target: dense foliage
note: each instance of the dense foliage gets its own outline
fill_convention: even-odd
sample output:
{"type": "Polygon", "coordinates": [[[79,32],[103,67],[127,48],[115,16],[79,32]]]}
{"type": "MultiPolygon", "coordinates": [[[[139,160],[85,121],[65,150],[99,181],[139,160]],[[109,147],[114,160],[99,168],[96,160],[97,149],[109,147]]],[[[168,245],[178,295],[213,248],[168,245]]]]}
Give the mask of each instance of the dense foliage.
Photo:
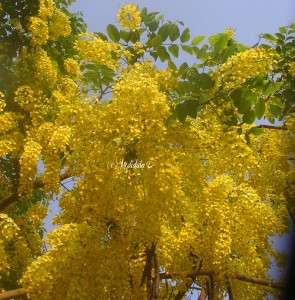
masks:
{"type": "Polygon", "coordinates": [[[280,28],[277,34],[263,34],[256,45],[248,47],[237,42],[230,28],[208,38],[200,36],[191,39],[190,30],[181,22],[165,21],[162,16],[130,4],[121,7],[118,14],[121,29],[110,23],[104,33],[88,33],[80,14],[71,13],[68,8],[73,0],[25,0],[14,3],[2,0],[0,8],[0,178],[0,290],[9,290],[21,287],[19,293],[37,299],[183,299],[193,285],[201,290],[200,299],[223,299],[226,294],[232,299],[264,299],[267,293],[278,294],[283,284],[270,282],[268,271],[273,261],[284,268],[286,258],[274,249],[268,238],[287,232],[289,226],[288,217],[295,214],[293,161],[294,157],[295,23],[280,28]],[[42,249],[44,234],[42,221],[47,214],[48,202],[58,196],[61,212],[54,217],[55,229],[46,235],[49,250],[42,249]],[[191,54],[194,64],[181,63],[181,52],[191,54]],[[66,180],[72,183],[66,189],[63,184],[66,180]]]}

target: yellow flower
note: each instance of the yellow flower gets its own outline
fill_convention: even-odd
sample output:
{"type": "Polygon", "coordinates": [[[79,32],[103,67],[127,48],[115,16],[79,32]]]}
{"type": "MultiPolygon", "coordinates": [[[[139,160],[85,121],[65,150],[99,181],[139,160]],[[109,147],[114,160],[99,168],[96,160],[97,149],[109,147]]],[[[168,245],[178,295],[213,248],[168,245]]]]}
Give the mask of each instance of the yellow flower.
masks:
{"type": "Polygon", "coordinates": [[[1,91],[0,93],[0,112],[2,112],[6,105],[5,101],[5,97],[3,93],[1,91]]]}
{"type": "Polygon", "coordinates": [[[80,74],[80,72],[79,63],[75,60],[71,58],[69,58],[64,61],[64,65],[66,70],[69,75],[75,78],[79,76],[80,74]]]}
{"type": "Polygon", "coordinates": [[[50,39],[54,40],[62,36],[66,36],[70,34],[71,32],[71,28],[70,23],[68,18],[61,10],[57,9],[55,9],[53,14],[52,19],[49,25],[49,31],[50,39]]]}
{"type": "Polygon", "coordinates": [[[46,43],[48,39],[48,27],[47,25],[41,18],[37,17],[32,17],[31,16],[30,21],[29,29],[32,35],[32,37],[31,39],[33,44],[38,45],[42,45],[46,43]]]}
{"type": "Polygon", "coordinates": [[[138,10],[137,6],[134,4],[129,4],[122,6],[119,11],[117,16],[119,20],[121,26],[126,29],[130,29],[130,30],[134,31],[139,28],[141,22],[140,13],[138,10]]]}
{"type": "Polygon", "coordinates": [[[114,43],[106,41],[96,37],[92,34],[84,34],[81,38],[75,42],[75,47],[79,52],[83,59],[91,62],[95,62],[101,65],[105,65],[110,68],[113,69],[120,66],[120,61],[119,59],[124,52],[119,44],[114,43]]]}
{"type": "Polygon", "coordinates": [[[287,67],[287,71],[291,76],[295,76],[295,62],[291,62],[284,65],[287,67]]]}
{"type": "Polygon", "coordinates": [[[230,27],[228,29],[227,27],[224,31],[224,32],[228,37],[230,40],[234,39],[235,36],[234,29],[230,27]]]}
{"type": "Polygon", "coordinates": [[[48,18],[52,17],[54,10],[54,1],[52,0],[39,0],[39,17],[43,19],[44,20],[48,19],[48,18]]]}

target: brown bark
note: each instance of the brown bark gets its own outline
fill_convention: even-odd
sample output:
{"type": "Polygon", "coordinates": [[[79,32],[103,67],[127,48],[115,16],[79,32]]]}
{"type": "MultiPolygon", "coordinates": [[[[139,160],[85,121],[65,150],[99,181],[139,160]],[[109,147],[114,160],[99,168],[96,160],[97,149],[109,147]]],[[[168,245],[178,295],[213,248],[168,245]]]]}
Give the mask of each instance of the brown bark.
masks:
{"type": "MultiPolygon", "coordinates": [[[[165,272],[159,274],[158,278],[154,278],[156,286],[157,284],[158,286],[159,280],[167,279],[171,279],[177,277],[182,276],[186,278],[193,278],[199,276],[207,276],[212,277],[214,274],[214,272],[209,270],[194,270],[194,271],[181,274],[175,274],[177,273],[170,274],[165,272]]],[[[277,289],[284,289],[285,287],[283,284],[277,283],[270,280],[259,279],[254,277],[240,274],[236,274],[231,277],[234,279],[260,285],[265,286],[271,287],[277,289]]],[[[24,289],[15,289],[17,290],[8,291],[0,294],[0,300],[8,300],[14,297],[22,297],[26,296],[24,289]]],[[[197,300],[205,300],[207,294],[206,290],[202,287],[201,294],[197,300]]],[[[152,289],[152,299],[157,299],[158,295],[155,295],[155,289],[157,294],[158,290],[154,285],[152,289]]]]}
{"type": "Polygon", "coordinates": [[[283,130],[287,130],[287,127],[285,125],[281,126],[264,125],[259,125],[255,127],[258,128],[263,128],[270,129],[283,130]]]}
{"type": "Polygon", "coordinates": [[[207,296],[207,294],[205,288],[202,288],[201,291],[200,296],[199,294],[198,300],[205,300],[207,296]]]}
{"type": "Polygon", "coordinates": [[[267,286],[278,289],[284,289],[285,287],[283,284],[271,281],[271,280],[260,279],[250,276],[239,274],[235,274],[233,277],[233,278],[238,280],[247,282],[256,284],[258,285],[267,286]]]}
{"type": "Polygon", "coordinates": [[[0,293],[0,300],[9,300],[16,297],[25,297],[26,295],[26,293],[24,289],[20,288],[21,289],[17,289],[0,293]]]}
{"type": "MultiPolygon", "coordinates": [[[[0,202],[0,212],[2,211],[12,204],[16,202],[22,197],[27,196],[25,195],[19,196],[17,192],[0,202]]],[[[34,187],[35,189],[44,187],[45,186],[45,182],[41,180],[37,180],[36,182],[35,180],[34,187]]],[[[60,181],[62,181],[71,177],[69,174],[66,173],[60,176],[60,181]]]]}
{"type": "MultiPolygon", "coordinates": [[[[284,289],[285,287],[283,284],[275,282],[271,280],[261,279],[250,276],[240,274],[236,274],[231,277],[235,279],[264,286],[267,286],[278,289],[284,289]]],[[[214,275],[214,272],[209,270],[195,270],[193,271],[181,274],[171,273],[173,274],[167,273],[160,273],[160,278],[163,279],[170,279],[181,276],[187,278],[191,278],[199,276],[209,276],[214,275]]]]}

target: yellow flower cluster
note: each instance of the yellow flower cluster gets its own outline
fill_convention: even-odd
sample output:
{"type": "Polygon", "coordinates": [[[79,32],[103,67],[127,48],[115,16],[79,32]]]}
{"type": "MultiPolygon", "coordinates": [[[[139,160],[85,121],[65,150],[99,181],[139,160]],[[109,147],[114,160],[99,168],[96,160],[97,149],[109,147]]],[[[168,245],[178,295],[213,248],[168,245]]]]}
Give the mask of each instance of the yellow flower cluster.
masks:
{"type": "Polygon", "coordinates": [[[224,32],[228,37],[229,40],[233,40],[235,36],[234,29],[232,28],[226,28],[224,31],[224,32]]]}
{"type": "Polygon", "coordinates": [[[38,16],[34,16],[30,17],[30,21],[29,30],[31,34],[31,42],[35,45],[40,46],[46,44],[48,39],[55,40],[60,37],[69,35],[71,33],[71,29],[70,22],[67,16],[59,9],[54,7],[54,2],[51,0],[40,0],[39,11],[38,16]]]}
{"type": "Polygon", "coordinates": [[[134,4],[126,4],[128,5],[124,5],[120,8],[117,16],[120,24],[123,28],[132,30],[133,31],[134,31],[140,27],[141,21],[140,12],[138,11],[138,7],[134,4]]]}
{"type": "Polygon", "coordinates": [[[102,40],[101,38],[96,37],[91,34],[85,34],[75,43],[75,47],[84,60],[92,62],[96,62],[97,64],[104,65],[112,69],[114,69],[120,66],[120,58],[124,52],[119,44],[114,43],[102,40]]]}
{"type": "Polygon", "coordinates": [[[276,62],[274,59],[275,55],[272,49],[267,50],[263,48],[258,48],[256,49],[250,49],[243,52],[238,53],[230,57],[227,61],[214,71],[212,75],[216,82],[215,85],[214,90],[218,90],[222,86],[224,91],[228,91],[235,88],[244,83],[250,78],[259,75],[267,75],[268,73],[273,71],[273,66],[276,62]]]}
{"type": "Polygon", "coordinates": [[[52,61],[45,51],[43,49],[39,49],[39,50],[35,55],[35,56],[33,64],[34,75],[36,79],[36,81],[40,83],[39,84],[43,86],[45,85],[49,87],[53,87],[56,84],[57,80],[58,71],[56,67],[57,66],[54,66],[52,61]]]}
{"type": "Polygon", "coordinates": [[[20,229],[19,228],[11,218],[7,215],[3,213],[0,213],[0,227],[1,239],[5,240],[9,240],[15,236],[17,236],[20,229]]]}
{"type": "Polygon", "coordinates": [[[15,117],[13,113],[9,112],[5,112],[5,113],[0,115],[0,133],[3,133],[15,128],[16,126],[15,117]]]}
{"type": "Polygon", "coordinates": [[[31,33],[31,40],[33,44],[39,46],[44,45],[47,41],[49,37],[48,26],[44,20],[38,17],[34,16],[33,16],[31,17],[30,18],[30,22],[29,29],[31,33]]]}
{"type": "MultiPolygon", "coordinates": [[[[26,212],[17,205],[12,205],[6,210],[6,214],[0,214],[0,290],[1,290],[3,282],[7,282],[13,280],[17,277],[22,276],[25,270],[32,261],[35,258],[41,254],[40,249],[43,243],[43,239],[40,234],[36,229],[42,224],[43,220],[47,214],[47,208],[39,204],[37,204],[28,208],[26,212]]],[[[28,197],[26,200],[31,201],[28,197]]]]}
{"type": "Polygon", "coordinates": [[[29,138],[25,141],[23,152],[20,158],[21,172],[21,176],[19,193],[21,194],[24,192],[28,192],[30,193],[32,191],[35,174],[36,174],[37,164],[40,158],[42,147],[40,144],[29,138]]]}
{"type": "Polygon", "coordinates": [[[58,150],[64,151],[69,142],[71,135],[71,128],[67,126],[60,126],[54,131],[52,135],[49,143],[48,146],[49,147],[55,151],[60,151],[58,150]]]}
{"type": "Polygon", "coordinates": [[[50,19],[49,26],[49,35],[50,39],[54,40],[60,37],[69,35],[71,32],[71,28],[70,23],[68,18],[61,10],[57,9],[55,9],[52,18],[50,19]]]}
{"type": "Polygon", "coordinates": [[[138,41],[134,43],[133,46],[136,50],[137,54],[141,54],[145,53],[145,48],[144,50],[143,46],[140,41],[138,41]]]}
{"type": "Polygon", "coordinates": [[[9,242],[17,239],[18,237],[19,228],[14,222],[7,214],[1,213],[0,214],[0,290],[1,288],[1,280],[3,275],[7,276],[10,266],[9,257],[7,254],[6,248],[9,242]]]}
{"type": "Polygon", "coordinates": [[[155,79],[161,87],[165,89],[174,88],[178,85],[177,74],[175,71],[171,70],[158,70],[155,75],[155,79]]]}
{"type": "Polygon", "coordinates": [[[74,78],[76,78],[80,76],[81,74],[79,64],[77,61],[72,58],[69,58],[64,61],[64,63],[65,69],[70,76],[74,78]]]}
{"type": "Polygon", "coordinates": [[[30,87],[28,86],[19,86],[15,92],[15,96],[14,101],[19,104],[22,108],[26,109],[30,109],[34,103],[35,101],[35,97],[34,93],[30,87]]]}
{"type": "MultiPolygon", "coordinates": [[[[71,99],[76,98],[79,94],[80,92],[79,87],[71,78],[67,77],[61,77],[61,79],[58,85],[59,90],[66,99],[65,98],[64,103],[71,102],[71,99]]],[[[58,98],[57,101],[59,101],[58,98]]],[[[55,92],[54,93],[55,95],[55,92]]],[[[77,107],[76,108],[77,110],[77,107]]]]}
{"type": "Polygon", "coordinates": [[[0,112],[2,112],[6,105],[5,100],[5,96],[1,91],[0,94],[0,112]]]}
{"type": "Polygon", "coordinates": [[[287,73],[291,75],[291,76],[295,76],[295,62],[291,62],[286,64],[285,63],[286,70],[287,68],[287,73]]]}
{"type": "MultiPolygon", "coordinates": [[[[251,143],[247,144],[244,135],[237,134],[237,128],[229,128],[221,124],[212,106],[205,107],[195,121],[188,117],[185,123],[170,119],[167,90],[176,84],[175,74],[168,70],[158,70],[150,61],[138,62],[119,69],[121,55],[128,55],[120,45],[105,41],[92,34],[81,37],[75,44],[81,59],[116,69],[116,80],[110,91],[110,101],[94,102],[90,95],[83,99],[74,80],[79,73],[79,63],[70,57],[63,62],[67,75],[61,73],[44,50],[24,53],[24,82],[16,89],[14,101],[29,114],[29,121],[22,116],[1,112],[2,130],[9,131],[0,136],[0,154],[20,157],[21,173],[19,194],[30,192],[36,177],[36,167],[41,157],[45,167],[42,176],[45,192],[60,194],[59,204],[62,210],[54,220],[59,227],[47,236],[52,248],[31,263],[31,258],[38,256],[42,240],[36,230],[46,213],[46,208],[40,205],[32,206],[23,215],[16,213],[14,219],[15,227],[9,225],[10,220],[6,218],[2,225],[0,213],[0,275],[10,267],[25,275],[20,281],[32,299],[85,299],[89,298],[110,299],[146,299],[146,287],[139,287],[146,261],[146,250],[155,244],[159,264],[165,271],[185,274],[189,270],[201,268],[215,272],[216,298],[222,299],[222,293],[226,288],[225,276],[238,273],[249,274],[261,278],[267,276],[270,257],[274,252],[267,237],[286,231],[287,215],[284,193],[285,181],[293,175],[287,157],[292,146],[290,133],[271,131],[259,137],[251,136],[251,143]],[[74,177],[74,189],[60,192],[60,176],[64,171],[74,177]],[[13,261],[4,236],[17,237],[9,228],[20,228],[16,232],[21,238],[14,240],[13,261]],[[23,118],[26,139],[14,127],[19,119],[23,118]],[[288,146],[282,146],[282,141],[287,141],[288,146]],[[26,273],[23,266],[28,266],[26,273]]],[[[227,91],[243,83],[250,77],[271,72],[275,55],[268,50],[254,49],[233,56],[213,73],[217,90],[222,86],[227,91]]],[[[241,287],[239,281],[233,281],[232,286],[237,299],[263,299],[262,290],[257,287],[241,287]]],[[[121,9],[122,24],[133,31],[141,24],[132,4],[121,9]]],[[[52,1],[40,1],[39,17],[50,26],[54,21],[52,1]]],[[[173,285],[174,292],[183,287],[187,281],[180,279],[173,285]]],[[[294,129],[294,120],[287,118],[287,126],[294,129]]],[[[49,38],[56,38],[61,22],[49,38]]],[[[166,289],[163,285],[159,298],[165,298],[166,289]]],[[[142,54],[142,45],[138,42],[133,45],[142,54]]],[[[242,132],[248,131],[251,125],[241,125],[242,132]]],[[[201,278],[198,284],[205,285],[201,278]]]]}
{"type": "Polygon", "coordinates": [[[52,0],[39,0],[39,9],[38,13],[39,17],[43,19],[43,20],[47,20],[47,19],[51,18],[54,12],[54,1],[52,0]]]}

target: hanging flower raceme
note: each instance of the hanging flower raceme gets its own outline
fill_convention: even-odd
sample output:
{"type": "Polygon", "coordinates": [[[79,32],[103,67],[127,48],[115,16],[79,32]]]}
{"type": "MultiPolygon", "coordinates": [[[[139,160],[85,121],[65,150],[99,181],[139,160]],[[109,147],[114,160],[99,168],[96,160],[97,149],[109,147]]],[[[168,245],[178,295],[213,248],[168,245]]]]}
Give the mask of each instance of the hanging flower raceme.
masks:
{"type": "Polygon", "coordinates": [[[130,29],[130,30],[134,31],[140,27],[141,21],[140,13],[138,10],[137,6],[134,4],[129,4],[122,6],[119,11],[117,16],[119,20],[121,26],[126,29],[130,29]]]}
{"type": "Polygon", "coordinates": [[[44,20],[38,17],[33,16],[33,17],[30,18],[30,23],[29,28],[31,35],[31,40],[32,44],[39,46],[44,45],[47,41],[49,37],[48,30],[48,26],[44,20]]]}
{"type": "Polygon", "coordinates": [[[37,165],[39,159],[41,154],[42,146],[38,143],[30,138],[28,138],[25,143],[23,152],[20,159],[21,171],[20,189],[19,192],[21,195],[24,191],[26,193],[31,192],[33,187],[34,177],[36,175],[37,165]]]}
{"type": "Polygon", "coordinates": [[[215,79],[215,90],[218,90],[222,85],[224,91],[228,91],[235,88],[244,83],[250,78],[258,75],[262,75],[264,76],[273,71],[276,60],[274,59],[276,55],[272,49],[256,48],[258,49],[250,49],[232,56],[223,64],[219,68],[213,72],[213,79],[215,79]]]}
{"type": "Polygon", "coordinates": [[[70,34],[71,32],[71,28],[69,20],[65,14],[60,10],[59,9],[55,9],[51,20],[48,27],[49,27],[49,33],[50,39],[54,40],[62,36],[66,36],[70,34]]]}
{"type": "Polygon", "coordinates": [[[53,15],[54,11],[54,1],[52,0],[39,0],[39,17],[45,20],[49,18],[53,15]]]}
{"type": "Polygon", "coordinates": [[[79,52],[83,59],[90,62],[94,62],[101,65],[104,65],[112,69],[114,69],[120,66],[120,62],[119,60],[121,56],[122,56],[124,52],[120,45],[115,43],[109,42],[97,37],[90,33],[91,34],[83,34],[80,39],[75,42],[75,47],[79,52]]]}
{"type": "Polygon", "coordinates": [[[57,69],[54,65],[52,61],[45,51],[40,49],[35,55],[33,64],[33,68],[35,73],[36,80],[42,85],[46,84],[50,87],[51,87],[56,83],[58,74],[58,70],[57,69]]]}
{"type": "Polygon", "coordinates": [[[64,61],[64,65],[67,72],[71,77],[75,78],[80,76],[81,75],[80,71],[79,64],[77,61],[72,58],[69,58],[64,61]]]}
{"type": "Polygon", "coordinates": [[[228,37],[230,40],[233,40],[235,36],[234,29],[230,27],[228,29],[227,27],[224,31],[224,32],[228,37]]]}

